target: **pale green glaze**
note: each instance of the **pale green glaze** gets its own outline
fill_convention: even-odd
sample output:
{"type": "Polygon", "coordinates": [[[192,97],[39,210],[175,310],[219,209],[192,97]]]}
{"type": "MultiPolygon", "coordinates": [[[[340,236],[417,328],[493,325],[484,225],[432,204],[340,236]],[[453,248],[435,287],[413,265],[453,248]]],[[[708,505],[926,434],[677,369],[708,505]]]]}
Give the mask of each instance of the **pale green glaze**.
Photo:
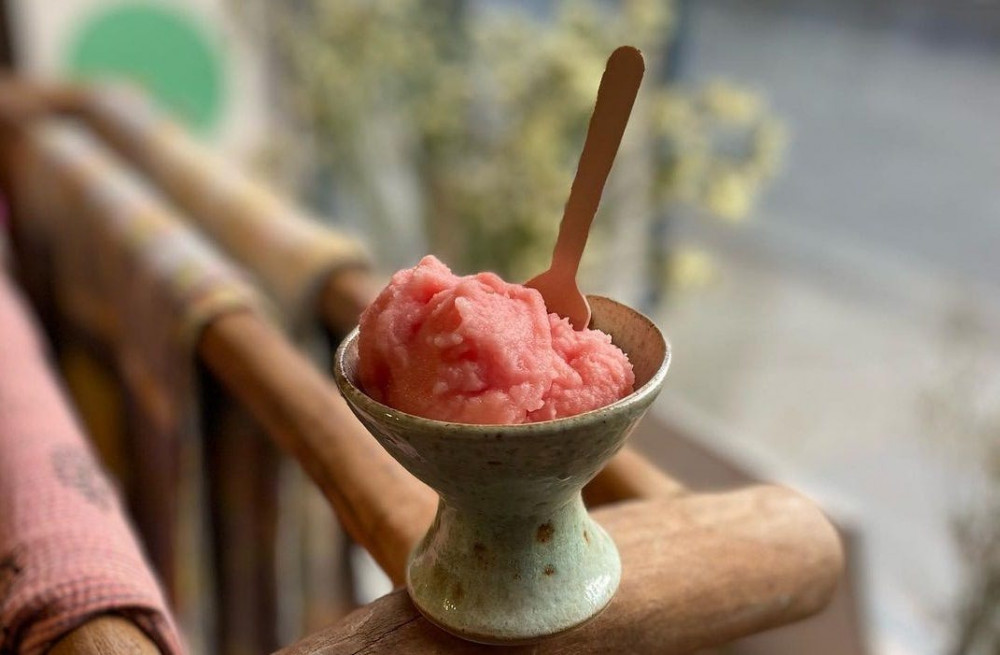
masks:
{"type": "Polygon", "coordinates": [[[607,299],[591,296],[592,326],[607,332],[632,361],[636,376],[636,392],[610,406],[573,417],[521,425],[469,425],[430,420],[399,412],[373,400],[356,386],[357,331],[339,347],[334,378],[355,414],[399,462],[440,494],[438,513],[427,534],[411,554],[408,570],[408,590],[415,604],[428,619],[456,635],[475,641],[504,644],[534,641],[579,625],[599,613],[611,599],[620,581],[620,560],[614,542],[586,513],[579,491],[621,446],[658,393],[669,365],[669,348],[657,327],[640,313],[607,299]]]}

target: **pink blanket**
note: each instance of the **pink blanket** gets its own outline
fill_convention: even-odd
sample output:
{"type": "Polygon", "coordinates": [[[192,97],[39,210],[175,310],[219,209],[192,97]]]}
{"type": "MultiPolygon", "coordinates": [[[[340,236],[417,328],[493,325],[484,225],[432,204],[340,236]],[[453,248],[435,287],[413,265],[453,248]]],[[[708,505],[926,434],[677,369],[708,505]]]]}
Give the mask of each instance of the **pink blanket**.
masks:
{"type": "Polygon", "coordinates": [[[130,618],[169,655],[184,652],[160,591],[125,520],[116,492],[98,465],[49,368],[36,328],[20,296],[0,269],[0,653],[40,654],[58,638],[97,614],[113,612],[130,618]]]}

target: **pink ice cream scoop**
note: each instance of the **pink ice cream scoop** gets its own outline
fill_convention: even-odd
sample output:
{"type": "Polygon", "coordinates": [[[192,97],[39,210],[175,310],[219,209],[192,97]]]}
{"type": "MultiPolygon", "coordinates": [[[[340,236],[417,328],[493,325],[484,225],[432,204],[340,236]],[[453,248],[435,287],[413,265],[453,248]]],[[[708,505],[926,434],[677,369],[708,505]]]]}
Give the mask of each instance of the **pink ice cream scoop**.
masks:
{"type": "Polygon", "coordinates": [[[415,267],[397,272],[383,291],[361,316],[359,334],[359,378],[364,391],[375,399],[401,411],[431,419],[474,424],[510,424],[541,421],[574,415],[610,404],[633,391],[634,374],[627,356],[611,342],[610,336],[598,330],[574,330],[567,320],[547,312],[541,296],[536,290],[506,282],[491,272],[459,278],[434,256],[427,256],[415,267]]]}

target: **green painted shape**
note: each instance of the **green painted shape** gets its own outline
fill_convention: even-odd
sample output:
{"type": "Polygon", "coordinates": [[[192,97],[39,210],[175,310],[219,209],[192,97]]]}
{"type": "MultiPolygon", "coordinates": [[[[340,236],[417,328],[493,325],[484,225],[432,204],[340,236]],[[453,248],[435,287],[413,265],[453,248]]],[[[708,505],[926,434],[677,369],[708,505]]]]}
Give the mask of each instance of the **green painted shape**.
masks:
{"type": "Polygon", "coordinates": [[[82,23],[70,40],[65,59],[67,72],[75,79],[88,80],[124,79],[139,85],[161,105],[194,129],[205,132],[215,127],[222,113],[223,101],[223,65],[221,52],[214,46],[199,23],[191,16],[173,8],[142,2],[113,5],[103,9],[82,23]]]}

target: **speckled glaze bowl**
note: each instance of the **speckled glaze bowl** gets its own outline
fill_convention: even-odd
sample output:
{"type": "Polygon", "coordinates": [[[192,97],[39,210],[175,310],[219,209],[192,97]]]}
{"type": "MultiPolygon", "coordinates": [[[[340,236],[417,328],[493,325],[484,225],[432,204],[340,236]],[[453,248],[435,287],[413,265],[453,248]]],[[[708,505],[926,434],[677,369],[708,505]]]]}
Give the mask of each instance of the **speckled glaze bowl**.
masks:
{"type": "Polygon", "coordinates": [[[591,296],[592,327],[606,331],[630,358],[636,375],[635,392],[613,404],[581,415],[537,423],[514,425],[469,425],[431,420],[400,412],[373,400],[357,384],[357,330],[339,347],[335,361],[335,380],[353,411],[395,459],[440,494],[438,512],[426,535],[411,553],[407,574],[409,595],[428,620],[454,634],[473,641],[496,644],[528,643],[578,626],[598,614],[612,598],[620,580],[621,566],[617,549],[607,533],[589,517],[581,499],[581,489],[619,449],[661,389],[670,359],[669,346],[656,326],[640,313],[606,298],[591,296]]]}

